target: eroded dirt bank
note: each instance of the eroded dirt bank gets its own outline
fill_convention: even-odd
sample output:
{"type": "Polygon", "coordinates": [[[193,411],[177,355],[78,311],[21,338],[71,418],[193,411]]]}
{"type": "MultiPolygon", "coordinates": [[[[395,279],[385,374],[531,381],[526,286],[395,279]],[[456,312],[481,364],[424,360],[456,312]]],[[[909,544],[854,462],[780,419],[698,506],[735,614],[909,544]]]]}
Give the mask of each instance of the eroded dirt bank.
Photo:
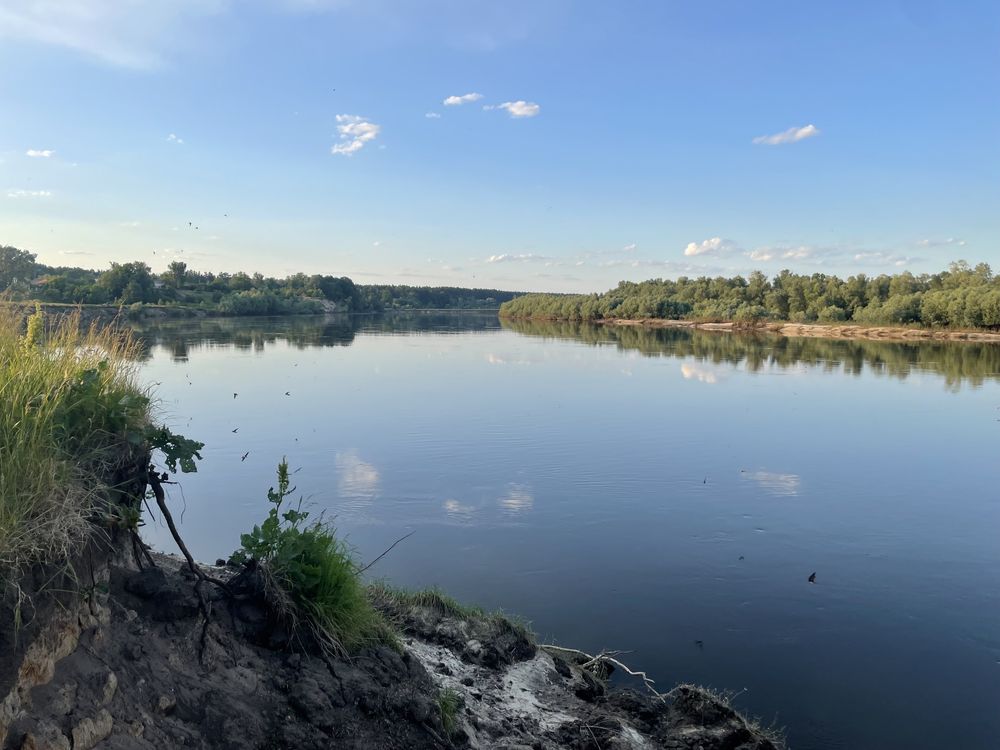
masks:
{"type": "Polygon", "coordinates": [[[158,567],[139,570],[116,564],[97,574],[78,607],[62,608],[38,637],[32,658],[22,660],[1,720],[4,750],[53,750],[197,748],[229,750],[295,748],[419,749],[423,748],[602,749],[642,748],[768,750],[777,745],[723,702],[693,687],[676,688],[665,701],[647,693],[607,688],[605,682],[572,661],[537,647],[528,635],[493,618],[458,617],[430,606],[396,605],[387,610],[402,631],[401,650],[379,645],[348,659],[335,659],[290,648],[287,634],[255,596],[205,590],[212,607],[211,624],[205,629],[190,575],[174,558],[157,556],[158,567]],[[450,707],[443,713],[442,695],[450,707]]]}
{"type": "Polygon", "coordinates": [[[856,338],[876,340],[928,340],[984,342],[1000,342],[1000,332],[948,330],[939,329],[835,324],[768,323],[752,328],[741,327],[733,322],[720,322],[716,323],[652,318],[637,319],[611,319],[593,320],[593,324],[619,326],[640,326],[654,328],[683,328],[744,333],[767,332],[791,337],[856,338]]]}

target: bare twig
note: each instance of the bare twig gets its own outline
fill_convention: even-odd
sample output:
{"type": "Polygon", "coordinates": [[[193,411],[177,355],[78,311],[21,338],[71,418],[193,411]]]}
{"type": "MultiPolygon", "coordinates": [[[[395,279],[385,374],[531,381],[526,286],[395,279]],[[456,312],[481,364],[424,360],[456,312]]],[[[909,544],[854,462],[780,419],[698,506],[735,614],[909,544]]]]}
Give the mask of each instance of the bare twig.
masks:
{"type": "Polygon", "coordinates": [[[540,644],[540,648],[547,650],[574,654],[584,657],[587,661],[580,666],[585,669],[589,669],[601,663],[608,663],[622,670],[631,676],[638,677],[642,680],[646,688],[662,702],[666,702],[666,694],[661,693],[655,688],[655,683],[645,672],[633,670],[619,660],[615,656],[622,653],[621,651],[603,652],[595,656],[577,649],[561,647],[549,644],[540,644]]]}
{"type": "Polygon", "coordinates": [[[364,572],[384,557],[398,544],[414,534],[415,530],[398,539],[383,552],[373,560],[358,571],[358,575],[364,572]]]}

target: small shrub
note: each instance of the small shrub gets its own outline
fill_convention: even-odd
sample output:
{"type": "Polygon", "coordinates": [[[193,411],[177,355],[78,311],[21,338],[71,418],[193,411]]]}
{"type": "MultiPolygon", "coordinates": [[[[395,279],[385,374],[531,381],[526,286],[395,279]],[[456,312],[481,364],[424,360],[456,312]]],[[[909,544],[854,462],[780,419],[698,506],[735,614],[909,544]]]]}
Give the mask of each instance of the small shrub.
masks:
{"type": "Polygon", "coordinates": [[[283,459],[277,468],[278,484],[268,490],[268,500],[272,506],[265,521],[241,537],[241,548],[231,558],[235,563],[251,563],[262,572],[268,585],[270,599],[280,614],[295,625],[304,624],[322,647],[337,653],[351,652],[366,643],[389,640],[387,625],[369,602],[365,588],[359,578],[359,570],[347,545],[336,537],[334,528],[322,520],[309,522],[309,513],[302,510],[301,497],[294,508],[286,506],[286,499],[296,491],[290,485],[287,461],[283,459]]]}

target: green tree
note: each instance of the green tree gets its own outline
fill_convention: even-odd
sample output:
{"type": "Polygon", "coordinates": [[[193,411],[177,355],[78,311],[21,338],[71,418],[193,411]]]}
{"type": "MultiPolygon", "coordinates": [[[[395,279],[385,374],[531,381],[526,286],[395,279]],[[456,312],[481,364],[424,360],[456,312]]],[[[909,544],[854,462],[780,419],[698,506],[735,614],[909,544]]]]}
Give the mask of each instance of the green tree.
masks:
{"type": "Polygon", "coordinates": [[[0,246],[0,291],[25,284],[36,276],[37,267],[35,254],[10,246],[0,246]]]}
{"type": "Polygon", "coordinates": [[[172,261],[168,266],[168,270],[173,280],[174,286],[177,289],[181,289],[184,283],[187,270],[187,263],[180,261],[172,261]]]}

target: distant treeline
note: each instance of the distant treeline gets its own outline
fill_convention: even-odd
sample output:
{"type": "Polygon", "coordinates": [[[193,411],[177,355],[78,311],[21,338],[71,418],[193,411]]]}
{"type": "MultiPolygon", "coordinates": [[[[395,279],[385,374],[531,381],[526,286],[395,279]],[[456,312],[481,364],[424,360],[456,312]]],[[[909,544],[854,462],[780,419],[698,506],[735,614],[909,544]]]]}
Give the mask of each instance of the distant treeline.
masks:
{"type": "Polygon", "coordinates": [[[186,306],[226,315],[262,315],[337,312],[376,312],[418,309],[496,309],[504,302],[514,299],[519,293],[486,289],[466,289],[451,287],[420,287],[396,285],[357,285],[348,277],[299,273],[280,279],[258,274],[201,272],[191,269],[183,261],[172,261],[165,272],[155,275],[144,262],[112,263],[109,269],[101,271],[72,267],[55,267],[37,263],[35,254],[9,246],[0,246],[0,292],[15,300],[38,300],[51,303],[134,305],[152,304],[186,306]]]}
{"type": "Polygon", "coordinates": [[[1000,280],[984,262],[973,267],[960,260],[941,273],[915,275],[909,272],[869,277],[861,273],[845,280],[828,274],[801,275],[785,270],[771,279],[757,270],[746,277],[656,279],[639,283],[623,282],[604,294],[578,295],[527,294],[501,305],[500,317],[563,320],[642,319],[651,318],[746,322],[775,321],[835,323],[846,322],[881,325],[919,325],[977,328],[1000,328],[1000,280]]]}

